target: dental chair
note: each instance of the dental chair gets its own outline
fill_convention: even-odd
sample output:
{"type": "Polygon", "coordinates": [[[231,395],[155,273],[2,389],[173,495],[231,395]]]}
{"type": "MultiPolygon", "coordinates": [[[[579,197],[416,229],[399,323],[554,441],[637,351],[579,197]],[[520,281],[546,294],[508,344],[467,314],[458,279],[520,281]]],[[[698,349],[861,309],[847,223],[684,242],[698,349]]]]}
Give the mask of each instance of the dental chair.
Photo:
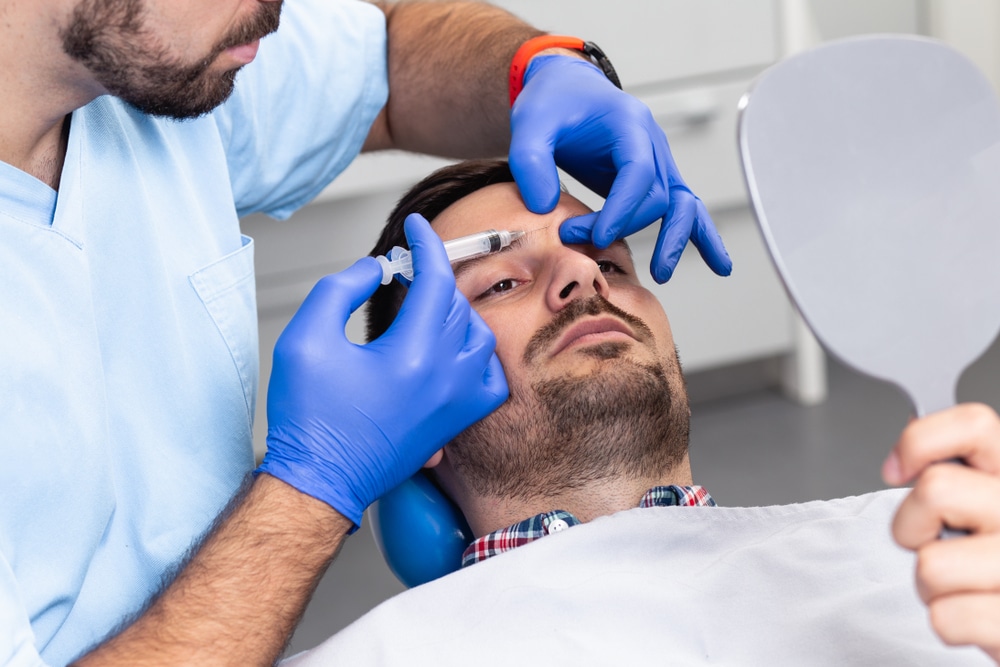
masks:
{"type": "Polygon", "coordinates": [[[370,520],[378,548],[393,574],[409,588],[431,581],[459,569],[463,552],[473,540],[473,534],[457,506],[421,471],[395,488],[374,504],[370,512],[370,520]]]}

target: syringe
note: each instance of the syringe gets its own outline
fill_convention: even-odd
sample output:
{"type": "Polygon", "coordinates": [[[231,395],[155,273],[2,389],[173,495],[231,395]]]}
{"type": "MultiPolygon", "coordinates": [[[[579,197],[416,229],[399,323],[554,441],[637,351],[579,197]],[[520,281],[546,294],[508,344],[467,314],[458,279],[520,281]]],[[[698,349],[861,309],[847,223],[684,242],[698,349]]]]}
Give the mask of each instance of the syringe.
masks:
{"type": "MultiPolygon", "coordinates": [[[[508,246],[516,239],[524,235],[525,231],[500,231],[492,229],[444,242],[444,247],[451,263],[468,258],[494,253],[508,246]]],[[[383,277],[381,283],[385,285],[391,282],[393,275],[400,274],[409,280],[413,279],[413,271],[411,255],[410,251],[397,246],[392,249],[388,256],[379,256],[375,258],[383,268],[383,277]]]]}

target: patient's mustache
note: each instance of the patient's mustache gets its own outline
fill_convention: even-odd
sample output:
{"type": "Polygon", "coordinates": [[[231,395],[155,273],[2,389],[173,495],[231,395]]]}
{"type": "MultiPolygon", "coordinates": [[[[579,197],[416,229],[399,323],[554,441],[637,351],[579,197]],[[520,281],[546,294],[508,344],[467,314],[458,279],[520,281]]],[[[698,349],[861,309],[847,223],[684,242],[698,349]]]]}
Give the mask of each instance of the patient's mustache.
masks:
{"type": "Polygon", "coordinates": [[[623,320],[631,326],[638,340],[647,342],[653,339],[652,330],[639,318],[624,311],[611,303],[599,294],[591,297],[572,301],[556,315],[553,320],[538,330],[528,342],[523,357],[523,364],[528,365],[560,336],[562,332],[577,320],[585,316],[596,316],[602,314],[609,314],[623,320]]]}

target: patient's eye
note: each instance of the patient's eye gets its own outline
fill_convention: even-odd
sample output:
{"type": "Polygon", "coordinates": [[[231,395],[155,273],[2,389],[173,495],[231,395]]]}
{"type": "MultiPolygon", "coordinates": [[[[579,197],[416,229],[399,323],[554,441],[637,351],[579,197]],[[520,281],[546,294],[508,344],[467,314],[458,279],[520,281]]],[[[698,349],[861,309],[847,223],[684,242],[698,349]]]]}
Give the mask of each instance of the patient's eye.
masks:
{"type": "Polygon", "coordinates": [[[625,273],[621,266],[610,260],[606,259],[598,259],[596,262],[599,268],[602,273],[625,273]]]}
{"type": "Polygon", "coordinates": [[[479,298],[486,298],[512,290],[518,285],[518,281],[510,278],[507,278],[497,282],[479,296],[479,298]]]}

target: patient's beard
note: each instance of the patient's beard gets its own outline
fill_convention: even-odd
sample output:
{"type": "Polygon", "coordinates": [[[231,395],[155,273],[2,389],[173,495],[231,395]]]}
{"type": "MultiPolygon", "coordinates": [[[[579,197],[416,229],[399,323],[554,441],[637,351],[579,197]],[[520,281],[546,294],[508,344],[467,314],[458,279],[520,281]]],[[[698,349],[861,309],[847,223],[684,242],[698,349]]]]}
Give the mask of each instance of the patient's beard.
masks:
{"type": "MultiPolygon", "coordinates": [[[[593,356],[606,360],[589,374],[536,381],[528,386],[512,381],[510,399],[494,413],[464,431],[449,445],[449,456],[456,473],[474,494],[483,497],[523,499],[551,496],[601,480],[659,477],[666,475],[682,461],[688,450],[689,414],[687,397],[676,356],[651,365],[631,360],[624,345],[595,346],[593,356]]],[[[634,316],[625,314],[602,298],[598,310],[615,314],[636,326],[634,316]]],[[[592,306],[586,313],[595,314],[592,306]]]]}

